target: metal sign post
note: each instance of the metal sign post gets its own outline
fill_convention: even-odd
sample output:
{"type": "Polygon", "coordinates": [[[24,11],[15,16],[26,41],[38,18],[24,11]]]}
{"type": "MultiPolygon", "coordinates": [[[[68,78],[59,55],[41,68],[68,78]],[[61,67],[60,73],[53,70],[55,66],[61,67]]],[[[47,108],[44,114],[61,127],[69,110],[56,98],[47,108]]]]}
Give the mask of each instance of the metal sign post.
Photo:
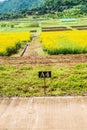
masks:
{"type": "Polygon", "coordinates": [[[51,78],[51,71],[40,71],[38,74],[39,79],[40,78],[43,78],[44,80],[44,94],[46,94],[46,78],[51,78]]]}

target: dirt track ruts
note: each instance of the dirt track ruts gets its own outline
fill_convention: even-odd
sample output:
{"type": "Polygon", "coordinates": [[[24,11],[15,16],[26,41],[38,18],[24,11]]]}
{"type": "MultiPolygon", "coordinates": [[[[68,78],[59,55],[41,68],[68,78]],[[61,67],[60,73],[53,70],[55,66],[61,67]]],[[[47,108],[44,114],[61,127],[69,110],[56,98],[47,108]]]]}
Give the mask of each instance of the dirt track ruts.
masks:
{"type": "Polygon", "coordinates": [[[87,130],[87,97],[47,97],[34,97],[30,98],[0,98],[0,130],[87,130]]]}
{"type": "Polygon", "coordinates": [[[35,65],[40,64],[45,65],[43,64],[47,65],[45,64],[50,64],[54,65],[52,64],[63,65],[74,65],[78,63],[87,63],[87,55],[85,54],[82,54],[78,55],[59,55],[55,56],[57,55],[51,56],[34,56],[20,57],[0,57],[0,65],[35,65]]]}

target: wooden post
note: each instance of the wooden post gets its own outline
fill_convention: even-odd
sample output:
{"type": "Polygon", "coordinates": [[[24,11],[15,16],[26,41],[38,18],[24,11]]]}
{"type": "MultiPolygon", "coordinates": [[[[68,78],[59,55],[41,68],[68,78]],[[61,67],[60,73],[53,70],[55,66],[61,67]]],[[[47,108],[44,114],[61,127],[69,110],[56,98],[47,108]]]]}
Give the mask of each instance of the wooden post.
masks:
{"type": "Polygon", "coordinates": [[[46,95],[46,78],[44,76],[44,95],[46,95]]]}

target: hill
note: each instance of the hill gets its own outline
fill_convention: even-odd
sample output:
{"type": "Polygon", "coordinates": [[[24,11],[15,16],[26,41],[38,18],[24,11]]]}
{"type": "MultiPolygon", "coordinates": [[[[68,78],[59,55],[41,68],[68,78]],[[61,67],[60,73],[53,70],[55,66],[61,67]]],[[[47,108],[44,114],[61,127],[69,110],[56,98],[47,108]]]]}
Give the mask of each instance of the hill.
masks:
{"type": "Polygon", "coordinates": [[[81,17],[86,15],[87,17],[87,2],[86,0],[82,1],[84,0],[6,0],[2,2],[0,2],[0,20],[3,20],[12,19],[25,17],[29,15],[37,15],[35,14],[39,15],[50,14],[48,15],[54,18],[57,17],[55,18],[74,17],[81,17]]]}
{"type": "Polygon", "coordinates": [[[25,9],[29,9],[39,7],[44,4],[43,3],[44,0],[6,0],[2,2],[0,2],[0,12],[5,12],[16,11],[25,9]]]}

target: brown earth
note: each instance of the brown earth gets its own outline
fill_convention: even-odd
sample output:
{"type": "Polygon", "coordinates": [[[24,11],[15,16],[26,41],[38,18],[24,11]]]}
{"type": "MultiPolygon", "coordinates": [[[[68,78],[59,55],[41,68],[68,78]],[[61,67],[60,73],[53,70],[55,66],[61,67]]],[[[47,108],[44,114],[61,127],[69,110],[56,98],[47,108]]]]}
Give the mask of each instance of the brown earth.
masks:
{"type": "Polygon", "coordinates": [[[33,38],[31,42],[27,44],[29,45],[28,46],[26,50],[26,51],[23,56],[45,56],[47,54],[43,51],[42,46],[42,45],[40,41],[40,36],[38,35],[39,36],[35,35],[37,36],[33,36],[33,38]]]}
{"type": "Polygon", "coordinates": [[[87,55],[85,54],[81,54],[79,55],[60,55],[54,56],[56,55],[52,56],[33,56],[19,57],[0,57],[0,65],[16,65],[20,66],[25,65],[48,65],[46,64],[55,65],[61,65],[59,66],[67,65],[71,65],[71,66],[76,64],[83,63],[87,63],[87,55]]]}
{"type": "Polygon", "coordinates": [[[47,97],[39,97],[37,98],[34,97],[30,98],[0,98],[0,130],[87,130],[87,97],[47,97]]]}

